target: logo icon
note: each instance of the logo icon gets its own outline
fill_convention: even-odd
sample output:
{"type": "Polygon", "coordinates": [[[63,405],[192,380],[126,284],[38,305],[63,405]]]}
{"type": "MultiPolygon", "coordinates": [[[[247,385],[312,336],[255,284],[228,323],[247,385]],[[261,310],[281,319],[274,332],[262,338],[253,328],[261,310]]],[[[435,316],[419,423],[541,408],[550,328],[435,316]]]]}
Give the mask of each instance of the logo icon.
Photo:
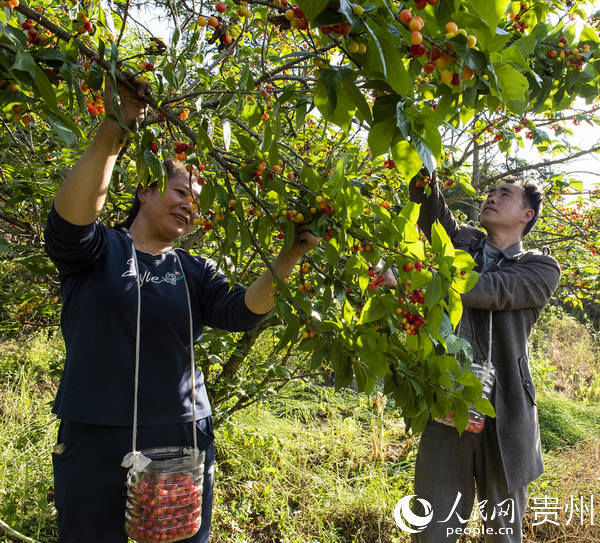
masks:
{"type": "Polygon", "coordinates": [[[432,506],[427,500],[416,497],[416,495],[409,495],[399,500],[394,509],[393,516],[396,523],[403,531],[412,534],[420,533],[426,528],[431,521],[433,516],[432,506]],[[416,515],[412,510],[410,504],[413,497],[422,505],[425,516],[416,515]]]}

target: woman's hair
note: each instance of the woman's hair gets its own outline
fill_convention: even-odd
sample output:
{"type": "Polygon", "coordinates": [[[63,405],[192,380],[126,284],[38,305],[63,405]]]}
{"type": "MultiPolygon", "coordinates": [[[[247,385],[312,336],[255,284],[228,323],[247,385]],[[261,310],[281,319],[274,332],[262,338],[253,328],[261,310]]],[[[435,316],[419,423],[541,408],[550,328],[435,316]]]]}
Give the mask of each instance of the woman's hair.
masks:
{"type": "MultiPolygon", "coordinates": [[[[143,186],[142,184],[138,184],[136,188],[134,198],[125,220],[119,223],[114,226],[115,229],[125,231],[129,229],[133,223],[139,211],[141,203],[139,197],[139,191],[144,188],[153,190],[157,188],[157,183],[156,181],[143,186]]],[[[190,174],[182,162],[173,158],[168,158],[163,162],[167,175],[167,181],[172,178],[181,175],[189,176],[190,174]]],[[[191,172],[191,176],[196,178],[199,177],[199,172],[195,169],[191,172]]]]}

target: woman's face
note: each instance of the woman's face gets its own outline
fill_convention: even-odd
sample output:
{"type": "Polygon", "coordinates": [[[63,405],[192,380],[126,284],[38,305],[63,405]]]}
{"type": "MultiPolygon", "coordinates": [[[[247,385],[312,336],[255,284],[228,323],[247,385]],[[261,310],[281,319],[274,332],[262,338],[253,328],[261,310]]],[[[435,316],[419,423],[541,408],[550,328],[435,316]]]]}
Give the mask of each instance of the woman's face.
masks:
{"type": "Polygon", "coordinates": [[[188,175],[180,173],[168,179],[166,190],[163,195],[156,187],[144,189],[139,193],[140,203],[140,213],[143,213],[155,236],[163,240],[175,240],[190,233],[194,227],[194,220],[199,215],[193,210],[192,189],[194,198],[198,199],[201,188],[198,184],[196,178],[192,178],[191,184],[188,175]]]}

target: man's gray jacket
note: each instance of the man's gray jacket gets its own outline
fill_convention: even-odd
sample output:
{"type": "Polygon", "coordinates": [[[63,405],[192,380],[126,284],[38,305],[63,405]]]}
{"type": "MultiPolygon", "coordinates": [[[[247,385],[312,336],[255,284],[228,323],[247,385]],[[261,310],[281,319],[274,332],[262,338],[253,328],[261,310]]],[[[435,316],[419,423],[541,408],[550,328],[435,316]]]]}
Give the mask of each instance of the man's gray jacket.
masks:
{"type": "MultiPolygon", "coordinates": [[[[496,371],[496,384],[492,399],[496,412],[496,427],[500,452],[509,491],[525,486],[543,472],[543,466],[535,390],[529,367],[528,337],[541,310],[549,300],[559,282],[560,268],[556,260],[538,251],[524,251],[520,242],[502,250],[500,259],[482,274],[473,289],[462,296],[464,311],[459,334],[472,344],[475,358],[487,358],[489,331],[488,311],[492,311],[492,361],[496,371]]],[[[432,225],[437,218],[448,234],[454,246],[471,254],[477,263],[476,271],[481,268],[483,261],[483,249],[486,238],[484,231],[468,226],[460,227],[447,206],[435,182],[431,182],[432,194],[427,198],[423,189],[416,187],[414,178],[410,185],[411,200],[421,204],[419,226],[429,240],[432,225]]]]}

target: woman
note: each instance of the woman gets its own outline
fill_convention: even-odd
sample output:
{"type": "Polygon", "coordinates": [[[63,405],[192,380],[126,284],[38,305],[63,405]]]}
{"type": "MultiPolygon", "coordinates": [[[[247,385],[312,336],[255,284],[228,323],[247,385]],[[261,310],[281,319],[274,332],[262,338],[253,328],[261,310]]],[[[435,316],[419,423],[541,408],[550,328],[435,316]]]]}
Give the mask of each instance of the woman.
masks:
{"type": "MultiPolygon", "coordinates": [[[[194,419],[199,448],[206,450],[201,531],[187,541],[198,543],[208,541],[212,504],[214,457],[211,412],[201,371],[195,366],[195,405],[191,402],[192,384],[190,364],[191,343],[199,342],[203,325],[237,331],[252,329],[273,306],[273,275],[267,270],[246,289],[238,285],[232,288],[213,262],[173,248],[175,241],[192,231],[195,213],[189,197],[201,187],[180,164],[168,162],[168,182],[164,196],[154,187],[137,189],[138,206],[127,231],[108,229],[96,220],[104,203],[113,167],[124,138],[118,123],[105,117],[95,138],[67,175],[56,196],[46,227],[46,250],[59,269],[63,302],[61,325],[66,347],[65,368],[53,410],[61,420],[58,442],[53,455],[56,503],[59,515],[59,542],[64,543],[127,543],[124,527],[126,469],[120,466],[125,455],[132,450],[132,429],[136,366],[139,361],[139,382],[136,406],[137,418],[137,450],[168,445],[192,445],[194,419]]],[[[277,276],[287,277],[304,253],[315,247],[319,240],[304,227],[300,227],[290,252],[283,252],[270,264],[277,276]]],[[[144,115],[143,86],[137,85],[138,94],[120,88],[122,121],[129,126],[144,115]]],[[[105,101],[110,114],[110,88],[105,101]]]]}

